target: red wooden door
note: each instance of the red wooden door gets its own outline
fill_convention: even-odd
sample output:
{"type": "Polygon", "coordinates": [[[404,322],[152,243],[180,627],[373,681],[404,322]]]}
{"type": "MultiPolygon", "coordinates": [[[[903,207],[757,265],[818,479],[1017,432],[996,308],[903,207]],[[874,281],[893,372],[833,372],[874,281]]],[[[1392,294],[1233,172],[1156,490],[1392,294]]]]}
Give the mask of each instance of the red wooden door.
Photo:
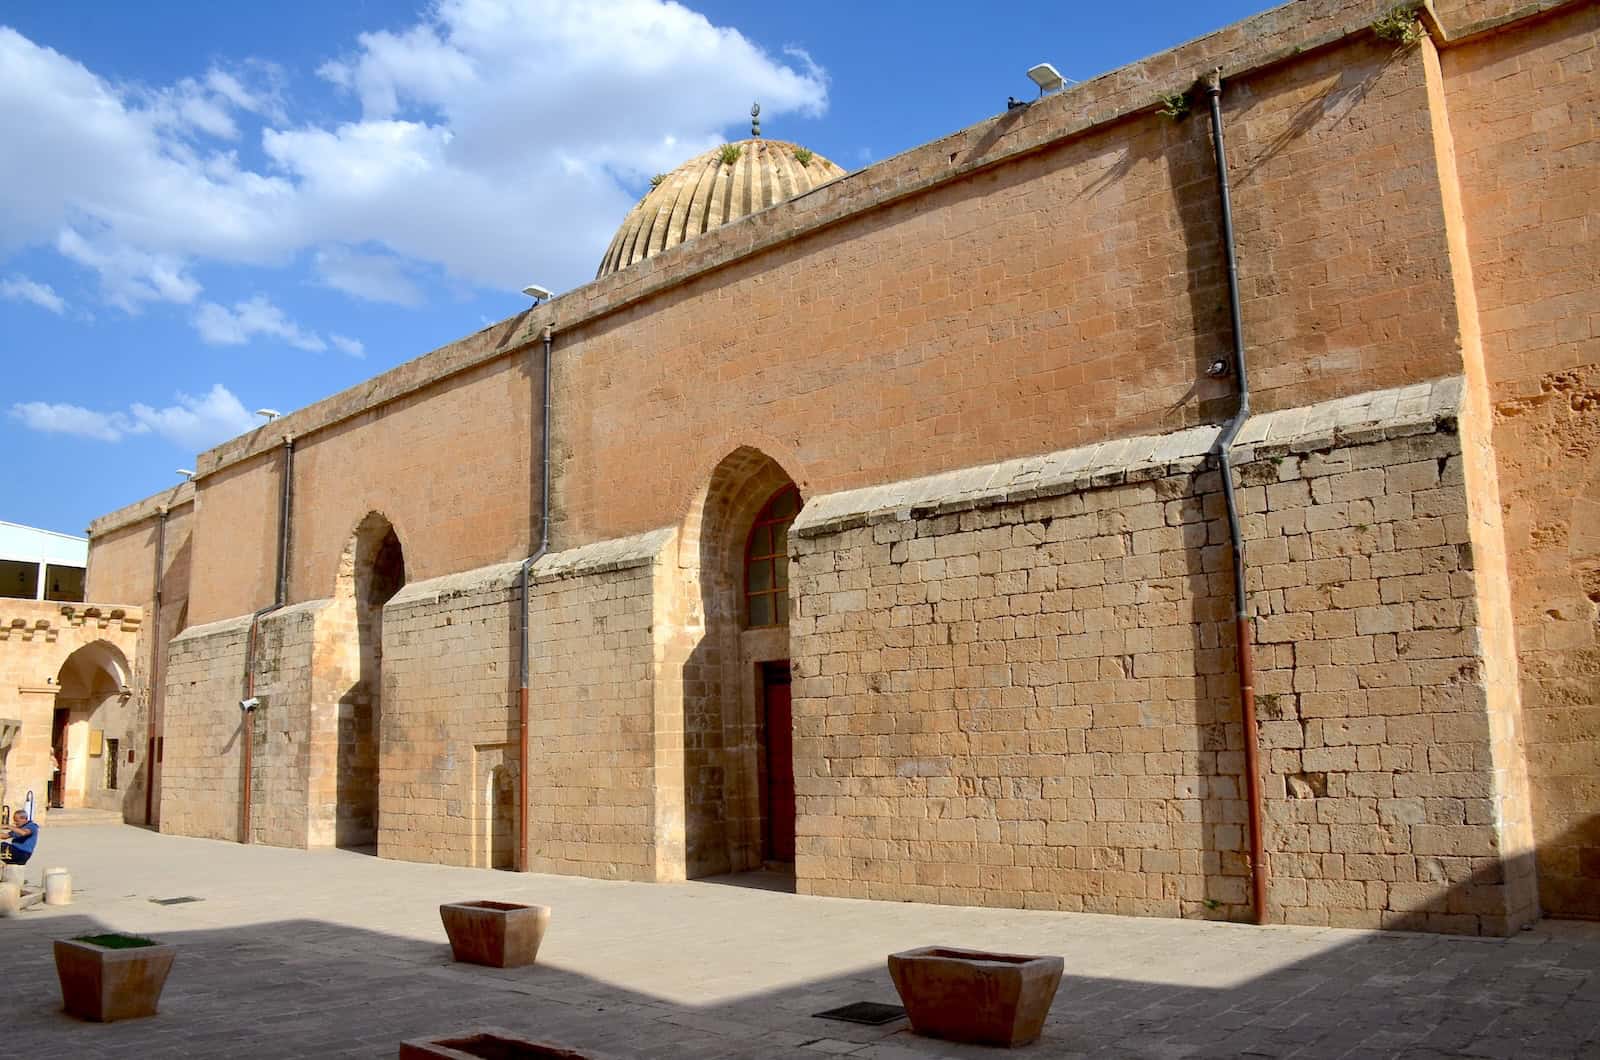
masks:
{"type": "Polygon", "coordinates": [[[768,852],[772,860],[788,862],[795,859],[796,802],[793,763],[792,719],[790,685],[786,683],[768,683],[765,689],[765,717],[767,738],[768,852]]]}

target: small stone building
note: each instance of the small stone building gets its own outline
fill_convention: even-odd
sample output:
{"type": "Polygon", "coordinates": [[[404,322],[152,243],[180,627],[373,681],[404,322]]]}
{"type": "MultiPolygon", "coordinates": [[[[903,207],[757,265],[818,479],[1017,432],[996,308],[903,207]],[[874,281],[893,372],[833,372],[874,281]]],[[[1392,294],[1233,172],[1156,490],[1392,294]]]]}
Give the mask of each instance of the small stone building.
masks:
{"type": "Polygon", "coordinates": [[[147,753],[154,754],[147,710],[148,685],[133,664],[154,646],[143,634],[141,609],[137,607],[0,598],[0,812],[8,823],[12,810],[25,809],[44,822],[51,808],[114,810],[135,823],[143,823],[155,800],[147,797],[147,753]]]}
{"type": "Polygon", "coordinates": [[[90,597],[156,605],[152,712],[163,831],[277,845],[374,847],[382,857],[638,880],[677,880],[789,862],[803,894],[1505,934],[1541,913],[1600,916],[1600,264],[1599,7],[1584,3],[1439,0],[1414,24],[1373,29],[1388,2],[1300,0],[849,175],[801,147],[753,138],[690,161],[646,194],[605,252],[597,280],[200,455],[194,484],[107,515],[92,526],[90,597]],[[1218,68],[1252,409],[1231,448],[1254,669],[1261,801],[1253,811],[1235,636],[1234,562],[1218,457],[1240,384],[1225,368],[1234,337],[1206,74],[1218,68]],[[1263,859],[1250,858],[1251,816],[1261,820],[1263,859]],[[1264,871],[1266,903],[1253,909],[1254,868],[1264,871]]]}

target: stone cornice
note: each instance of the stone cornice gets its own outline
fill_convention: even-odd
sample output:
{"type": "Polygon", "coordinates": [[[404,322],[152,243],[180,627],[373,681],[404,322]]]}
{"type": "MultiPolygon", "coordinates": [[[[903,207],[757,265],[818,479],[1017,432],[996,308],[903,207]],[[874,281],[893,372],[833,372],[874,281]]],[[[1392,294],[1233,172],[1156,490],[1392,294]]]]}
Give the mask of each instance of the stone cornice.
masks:
{"type": "Polygon", "coordinates": [[[175,486],[98,517],[91,522],[86,532],[92,538],[157,516],[163,507],[171,511],[193,503],[195,490],[191,482],[186,481],[175,486]]]}

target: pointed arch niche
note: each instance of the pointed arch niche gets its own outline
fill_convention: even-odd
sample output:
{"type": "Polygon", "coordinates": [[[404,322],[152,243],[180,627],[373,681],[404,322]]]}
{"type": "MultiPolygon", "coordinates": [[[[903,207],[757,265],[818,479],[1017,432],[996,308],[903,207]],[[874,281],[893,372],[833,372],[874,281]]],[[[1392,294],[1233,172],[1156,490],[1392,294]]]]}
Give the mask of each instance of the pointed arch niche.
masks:
{"type": "Polygon", "coordinates": [[[336,579],[333,604],[339,627],[339,643],[346,671],[355,679],[337,702],[334,842],[338,847],[367,848],[376,846],[379,801],[382,671],[383,606],[406,584],[404,549],[389,519],[377,512],[369,512],[356,527],[341,557],[336,579]]]}
{"type": "Polygon", "coordinates": [[[700,634],[683,665],[685,870],[690,878],[761,868],[765,863],[793,861],[794,805],[791,722],[788,714],[787,527],[803,502],[795,481],[778,463],[754,447],[742,446],[722,459],[691,506],[679,536],[679,565],[693,586],[686,625],[700,634]]]}

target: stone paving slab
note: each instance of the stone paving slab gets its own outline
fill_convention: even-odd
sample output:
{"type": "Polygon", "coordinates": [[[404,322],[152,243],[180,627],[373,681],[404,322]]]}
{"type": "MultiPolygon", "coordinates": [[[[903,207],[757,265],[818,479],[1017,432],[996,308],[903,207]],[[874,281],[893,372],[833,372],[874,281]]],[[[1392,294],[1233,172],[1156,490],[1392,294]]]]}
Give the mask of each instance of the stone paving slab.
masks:
{"type": "Polygon", "coordinates": [[[400,1039],[491,1025],[615,1058],[856,1057],[872,1060],[1000,1056],[1000,1051],[918,1039],[902,1021],[876,1028],[819,1020],[812,1013],[854,1001],[897,1002],[883,960],[890,951],[931,944],[1062,954],[1068,969],[1042,1041],[1018,1055],[1041,1057],[1600,1056],[1600,924],[1548,923],[1508,940],[1244,925],[814,898],[782,893],[761,877],[674,885],[633,884],[392,862],[345,851],[302,852],[165,836],[123,826],[87,826],[44,835],[39,857],[73,872],[75,904],[0,921],[0,978],[8,1003],[0,1056],[393,1057],[400,1039]],[[109,1025],[82,1024],[62,1014],[48,940],[108,928],[152,934],[181,948],[157,1018],[109,1025]],[[538,965],[508,971],[452,964],[436,908],[442,902],[474,898],[537,901],[555,909],[538,965]],[[203,901],[162,907],[150,900],[185,895],[203,901]]]}

